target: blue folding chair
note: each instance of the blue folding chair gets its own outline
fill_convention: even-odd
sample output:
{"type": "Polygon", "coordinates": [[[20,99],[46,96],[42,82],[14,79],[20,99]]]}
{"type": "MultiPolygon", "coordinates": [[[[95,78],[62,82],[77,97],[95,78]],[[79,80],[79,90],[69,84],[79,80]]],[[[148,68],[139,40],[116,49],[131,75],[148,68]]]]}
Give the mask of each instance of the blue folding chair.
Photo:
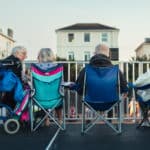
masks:
{"type": "Polygon", "coordinates": [[[85,133],[95,125],[98,120],[102,120],[117,133],[121,133],[121,112],[120,87],[119,74],[119,70],[118,65],[107,67],[94,67],[90,65],[86,65],[85,70],[84,86],[83,91],[82,111],[82,128],[81,133],[85,133]],[[106,119],[105,114],[112,110],[116,105],[118,110],[117,112],[118,114],[118,119],[117,126],[116,126],[106,119]],[[92,110],[95,115],[95,116],[91,121],[90,123],[87,123],[85,113],[85,108],[87,107],[91,110],[92,110]]]}
{"type": "MultiPolygon", "coordinates": [[[[52,67],[45,69],[42,70],[39,66],[39,64],[33,64],[31,65],[32,81],[34,92],[34,93],[32,97],[31,106],[30,104],[31,112],[30,110],[31,118],[31,131],[35,131],[43,122],[48,116],[51,120],[55,121],[54,122],[58,127],[58,128],[53,138],[52,139],[53,142],[60,130],[64,130],[65,128],[65,108],[63,90],[61,86],[61,84],[63,77],[63,67],[61,64],[57,64],[52,67]],[[63,105],[63,110],[62,108],[63,114],[62,121],[61,123],[55,115],[54,110],[58,107],[60,107],[60,105],[63,105]],[[36,118],[36,114],[38,113],[38,110],[40,110],[42,118],[39,119],[36,118]],[[35,107],[36,109],[36,110],[34,109],[35,107]],[[43,114],[44,112],[44,116],[43,114]]],[[[51,144],[48,146],[50,147],[52,143],[51,141],[51,144]]],[[[50,64],[46,66],[51,66],[50,64]]]]}

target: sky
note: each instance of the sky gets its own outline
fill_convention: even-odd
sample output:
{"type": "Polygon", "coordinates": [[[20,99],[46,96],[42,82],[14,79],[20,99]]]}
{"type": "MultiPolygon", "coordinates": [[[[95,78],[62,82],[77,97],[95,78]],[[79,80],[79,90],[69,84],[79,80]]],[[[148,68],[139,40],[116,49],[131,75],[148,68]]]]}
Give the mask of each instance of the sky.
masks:
{"type": "Polygon", "coordinates": [[[14,38],[16,41],[16,45],[24,45],[28,50],[28,59],[36,59],[37,54],[40,48],[47,47],[51,47],[56,53],[56,35],[55,30],[59,28],[77,23],[99,23],[115,27],[120,29],[119,38],[120,60],[131,60],[131,57],[135,56],[135,49],[143,42],[146,37],[150,37],[150,21],[149,17],[150,13],[150,0],[0,0],[0,26],[5,34],[8,27],[14,30],[14,38]]]}

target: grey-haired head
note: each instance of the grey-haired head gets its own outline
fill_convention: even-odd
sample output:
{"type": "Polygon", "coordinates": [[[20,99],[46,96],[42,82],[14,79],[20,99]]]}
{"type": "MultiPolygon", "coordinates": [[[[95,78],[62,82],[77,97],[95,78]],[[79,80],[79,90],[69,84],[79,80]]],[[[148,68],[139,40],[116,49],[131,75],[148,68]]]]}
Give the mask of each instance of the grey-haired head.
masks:
{"type": "Polygon", "coordinates": [[[53,51],[49,48],[43,48],[41,49],[40,50],[38,56],[38,61],[42,63],[45,62],[52,62],[56,60],[56,58],[53,51]]]}
{"type": "Polygon", "coordinates": [[[23,61],[27,56],[27,49],[23,46],[16,46],[12,48],[12,55],[13,55],[19,59],[19,60],[23,61]]]}
{"type": "Polygon", "coordinates": [[[95,48],[95,54],[103,54],[107,56],[108,58],[109,56],[109,51],[110,51],[108,46],[104,44],[98,44],[95,48]]]}

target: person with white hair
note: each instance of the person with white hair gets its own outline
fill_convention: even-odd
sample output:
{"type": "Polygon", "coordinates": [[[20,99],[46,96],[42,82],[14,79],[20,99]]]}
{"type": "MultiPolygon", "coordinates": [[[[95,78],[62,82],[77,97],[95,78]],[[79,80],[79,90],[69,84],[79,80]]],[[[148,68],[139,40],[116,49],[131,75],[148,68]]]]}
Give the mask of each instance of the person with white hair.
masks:
{"type": "Polygon", "coordinates": [[[12,70],[12,71],[22,82],[22,62],[27,56],[27,49],[25,47],[21,46],[17,46],[13,48],[12,49],[11,55],[6,58],[3,60],[2,59],[2,63],[7,63],[5,64],[9,63],[8,64],[7,66],[6,64],[6,69],[8,69],[12,70]],[[13,65],[8,65],[10,64],[11,64],[13,65]]]}
{"type": "MultiPolygon", "coordinates": [[[[11,70],[20,80],[23,84],[22,69],[23,71],[22,66],[22,62],[27,56],[27,49],[25,47],[21,46],[17,46],[13,48],[12,49],[11,55],[1,61],[1,63],[4,63],[5,65],[5,69],[11,70]]],[[[1,100],[3,103],[9,106],[13,109],[15,108],[17,102],[13,99],[14,91],[10,91],[12,92],[5,92],[5,93],[1,100]]]]}
{"type": "MultiPolygon", "coordinates": [[[[103,67],[112,66],[113,64],[111,62],[110,55],[110,51],[108,46],[104,44],[98,44],[95,48],[94,56],[90,59],[89,64],[93,66],[99,67],[103,67]]],[[[83,93],[84,76],[85,72],[85,68],[83,68],[79,74],[79,75],[75,83],[75,85],[72,85],[70,89],[75,89],[79,95],[82,95],[83,93]]],[[[123,97],[126,98],[127,96],[128,86],[127,88],[127,83],[121,71],[120,72],[120,89],[123,97]]],[[[112,112],[111,110],[108,114],[108,116],[109,118],[113,116],[112,112]]],[[[110,119],[109,121],[111,121],[110,119]]]]}

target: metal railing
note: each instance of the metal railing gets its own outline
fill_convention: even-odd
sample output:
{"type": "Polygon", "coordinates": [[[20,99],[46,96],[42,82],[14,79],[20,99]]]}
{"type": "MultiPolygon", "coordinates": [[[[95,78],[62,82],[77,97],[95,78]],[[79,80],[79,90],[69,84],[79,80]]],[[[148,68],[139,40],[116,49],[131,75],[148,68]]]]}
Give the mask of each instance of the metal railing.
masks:
{"type": "MultiPolygon", "coordinates": [[[[113,62],[113,64],[119,64],[119,67],[122,72],[124,75],[128,83],[129,82],[133,82],[142,74],[148,70],[150,66],[150,62],[144,62],[132,61],[130,62],[113,62]]],[[[81,103],[82,97],[80,96],[75,92],[73,92],[69,90],[65,90],[66,108],[66,118],[69,120],[80,120],[81,118],[81,103]]],[[[138,105],[135,99],[134,93],[132,89],[129,93],[129,97],[125,100],[122,101],[122,118],[126,120],[133,120],[140,119],[141,117],[141,113],[139,109],[138,110],[138,105]]],[[[85,64],[89,62],[79,61],[59,61],[56,63],[60,63],[64,64],[64,80],[67,81],[72,81],[74,82],[77,78],[80,71],[85,65],[85,64]]],[[[35,63],[37,62],[30,61],[26,61],[25,63],[28,71],[25,71],[29,73],[30,71],[29,67],[31,63],[35,63]]],[[[111,119],[116,119],[116,111],[118,110],[114,108],[113,111],[113,115],[111,119]]],[[[94,114],[87,109],[87,113],[86,111],[88,117],[93,117],[94,114]]]]}

